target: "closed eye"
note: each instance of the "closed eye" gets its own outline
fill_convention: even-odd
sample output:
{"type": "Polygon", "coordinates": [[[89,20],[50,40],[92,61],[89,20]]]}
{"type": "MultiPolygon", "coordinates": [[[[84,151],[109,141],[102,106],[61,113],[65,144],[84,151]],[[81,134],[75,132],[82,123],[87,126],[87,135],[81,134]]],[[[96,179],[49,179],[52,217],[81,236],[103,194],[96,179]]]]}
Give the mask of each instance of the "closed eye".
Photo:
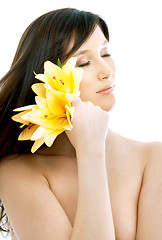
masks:
{"type": "MultiPolygon", "coordinates": [[[[84,67],[90,65],[90,61],[86,61],[88,62],[78,65],[78,67],[84,67]]],[[[102,55],[102,57],[110,57],[111,55],[107,53],[107,54],[102,55]]]]}
{"type": "Polygon", "coordinates": [[[90,63],[90,61],[87,62],[79,65],[79,67],[84,67],[89,65],[90,63]]]}
{"type": "Polygon", "coordinates": [[[110,57],[112,55],[108,54],[104,54],[104,55],[101,56],[103,57],[110,57]]]}

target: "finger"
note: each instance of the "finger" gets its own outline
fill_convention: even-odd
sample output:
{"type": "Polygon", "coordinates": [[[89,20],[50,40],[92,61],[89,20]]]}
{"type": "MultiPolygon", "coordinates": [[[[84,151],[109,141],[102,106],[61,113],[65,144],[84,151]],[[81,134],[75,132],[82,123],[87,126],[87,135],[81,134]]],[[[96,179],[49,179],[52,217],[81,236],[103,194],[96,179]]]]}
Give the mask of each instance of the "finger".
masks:
{"type": "Polygon", "coordinates": [[[72,106],[76,106],[77,104],[81,102],[81,101],[80,97],[77,97],[77,98],[73,100],[72,105],[72,106]]]}

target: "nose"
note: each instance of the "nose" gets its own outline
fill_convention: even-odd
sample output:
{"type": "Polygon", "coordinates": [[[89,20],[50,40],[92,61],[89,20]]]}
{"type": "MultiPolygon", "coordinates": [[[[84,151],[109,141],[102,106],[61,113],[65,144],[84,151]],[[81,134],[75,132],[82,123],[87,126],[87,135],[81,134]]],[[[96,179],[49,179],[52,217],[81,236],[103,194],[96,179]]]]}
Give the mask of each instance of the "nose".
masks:
{"type": "Polygon", "coordinates": [[[99,80],[103,80],[106,79],[111,81],[111,79],[113,75],[113,70],[108,63],[105,63],[105,61],[101,59],[99,63],[98,61],[97,68],[97,72],[98,78],[99,80]]]}

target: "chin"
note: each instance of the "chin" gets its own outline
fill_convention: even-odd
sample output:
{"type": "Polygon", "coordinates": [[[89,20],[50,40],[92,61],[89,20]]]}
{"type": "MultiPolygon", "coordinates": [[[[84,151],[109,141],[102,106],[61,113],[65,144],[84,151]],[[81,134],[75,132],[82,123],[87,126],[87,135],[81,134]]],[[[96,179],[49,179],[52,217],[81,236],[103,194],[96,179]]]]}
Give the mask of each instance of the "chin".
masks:
{"type": "Polygon", "coordinates": [[[107,111],[111,111],[114,107],[116,103],[116,99],[114,94],[111,94],[108,99],[104,99],[107,101],[103,101],[103,98],[102,101],[94,103],[94,105],[96,105],[100,106],[103,110],[107,111]]]}
{"type": "Polygon", "coordinates": [[[82,101],[87,102],[85,101],[90,101],[96,106],[98,106],[105,111],[109,111],[113,109],[115,105],[116,101],[115,95],[113,94],[107,95],[109,97],[107,98],[106,96],[106,98],[102,96],[102,97],[94,99],[95,98],[91,98],[80,96],[82,101]]]}
{"type": "Polygon", "coordinates": [[[108,104],[104,106],[105,105],[99,107],[103,108],[101,109],[105,111],[110,111],[114,108],[115,104],[116,103],[112,104],[113,105],[108,104]]]}

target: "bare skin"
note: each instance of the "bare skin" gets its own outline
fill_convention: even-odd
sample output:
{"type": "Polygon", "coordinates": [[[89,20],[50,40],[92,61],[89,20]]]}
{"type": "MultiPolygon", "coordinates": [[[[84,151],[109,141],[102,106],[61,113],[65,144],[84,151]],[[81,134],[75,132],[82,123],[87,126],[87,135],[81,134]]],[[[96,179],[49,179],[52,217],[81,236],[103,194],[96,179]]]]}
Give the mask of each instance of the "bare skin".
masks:
{"type": "MultiPolygon", "coordinates": [[[[61,218],[63,223],[65,217],[71,231],[74,225],[76,215],[78,198],[78,172],[76,156],[70,151],[63,152],[61,147],[58,151],[58,156],[54,149],[54,154],[43,154],[42,150],[39,154],[22,156],[15,159],[13,155],[1,163],[1,187],[1,194],[3,192],[4,202],[13,227],[19,233],[21,228],[21,236],[25,235],[27,230],[24,224],[29,224],[29,229],[32,233],[31,239],[41,239],[39,233],[40,226],[45,224],[45,219],[38,219],[36,232],[32,229],[33,217],[29,218],[30,225],[24,215],[23,203],[25,198],[30,202],[33,198],[33,190],[28,182],[30,189],[24,187],[28,178],[33,179],[39,187],[45,189],[37,193],[39,198],[45,200],[42,204],[46,209],[52,209],[50,202],[50,198],[44,199],[43,196],[48,190],[55,196],[65,215],[61,218]],[[20,193],[16,186],[13,186],[13,181],[16,182],[16,180],[23,181],[22,190],[18,183],[17,185],[22,191],[20,193]],[[18,219],[17,215],[22,216],[18,219]],[[30,200],[30,195],[32,199],[30,200]]],[[[138,209],[139,203],[141,207],[151,200],[155,203],[159,201],[160,191],[156,196],[156,190],[152,196],[151,187],[155,189],[161,181],[161,176],[153,176],[155,180],[158,177],[158,182],[154,181],[150,186],[150,190],[148,192],[148,196],[142,196],[141,192],[146,190],[147,177],[145,180],[144,175],[150,175],[146,171],[147,167],[151,161],[153,165],[158,163],[158,159],[153,156],[154,151],[161,151],[161,146],[157,143],[151,143],[147,144],[141,143],[124,138],[113,132],[109,131],[106,154],[107,174],[109,182],[107,188],[109,188],[113,217],[113,221],[115,229],[115,239],[123,240],[150,239],[146,231],[146,238],[141,229],[147,228],[147,221],[153,224],[155,219],[150,219],[150,217],[162,216],[157,212],[162,210],[160,205],[159,207],[152,205],[155,211],[154,215],[152,216],[149,208],[146,216],[145,216],[142,209],[138,209]],[[144,215],[144,218],[139,221],[141,226],[137,224],[138,216],[144,215]],[[135,236],[139,230],[139,232],[139,237],[135,236]],[[152,153],[152,159],[148,156],[152,153]],[[142,183],[143,177],[145,185],[142,183]]],[[[157,240],[161,238],[162,234],[159,229],[154,230],[154,226],[152,226],[152,232],[157,240]]],[[[61,144],[62,138],[67,136],[59,136],[56,144],[61,144]]],[[[33,206],[28,206],[27,212],[34,212],[33,206]]],[[[28,239],[26,237],[17,239],[28,239]]],[[[53,217],[57,218],[54,212],[53,217]]],[[[51,228],[53,226],[51,220],[51,228]]],[[[85,181],[88,183],[88,179],[85,181]]]]}
{"type": "MultiPolygon", "coordinates": [[[[17,239],[26,240],[49,239],[66,240],[106,240],[162,240],[162,234],[161,225],[162,219],[162,206],[161,202],[162,196],[162,180],[161,175],[162,163],[161,159],[162,153],[162,147],[161,143],[142,143],[127,139],[115,133],[109,129],[109,118],[108,111],[114,106],[114,94],[109,94],[105,96],[95,94],[107,83],[113,81],[114,73],[114,66],[112,60],[103,58],[106,50],[102,43],[106,40],[97,28],[94,34],[80,50],[89,49],[86,60],[91,62],[90,68],[96,69],[93,72],[93,82],[95,77],[98,82],[91,84],[92,79],[89,78],[91,71],[88,66],[84,71],[83,80],[81,86],[81,98],[84,102],[78,99],[74,102],[76,108],[73,123],[73,130],[62,134],[57,138],[54,144],[51,148],[44,147],[38,150],[36,154],[28,154],[20,156],[8,156],[0,163],[0,195],[13,228],[17,239]],[[92,85],[92,90],[88,96],[85,88],[88,84],[92,85]],[[91,49],[97,49],[92,55],[91,49]]],[[[78,61],[85,61],[85,58],[78,61]]]]}

